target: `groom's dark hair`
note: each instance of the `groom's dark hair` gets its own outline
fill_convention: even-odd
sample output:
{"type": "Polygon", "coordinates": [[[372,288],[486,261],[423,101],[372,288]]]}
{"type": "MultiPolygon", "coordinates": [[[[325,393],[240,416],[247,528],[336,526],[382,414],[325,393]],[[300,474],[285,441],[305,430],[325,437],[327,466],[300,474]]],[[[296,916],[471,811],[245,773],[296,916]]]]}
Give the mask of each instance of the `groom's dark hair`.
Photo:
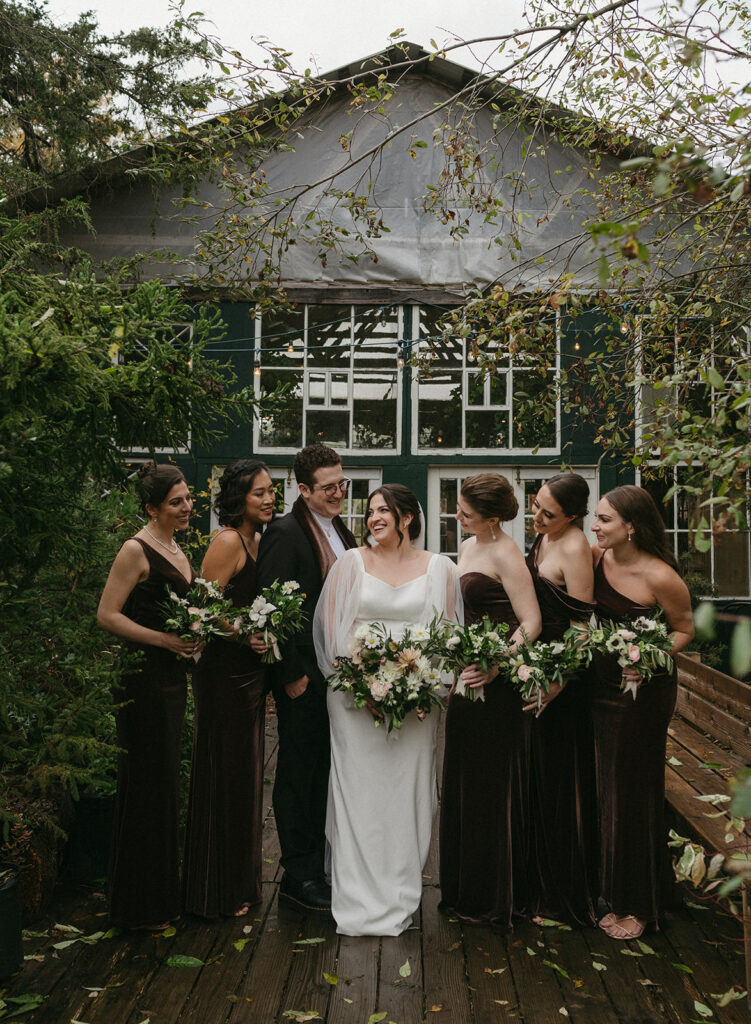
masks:
{"type": "Polygon", "coordinates": [[[319,468],[340,465],[341,459],[338,453],[333,449],[318,442],[307,446],[297,453],[294,460],[293,469],[297,484],[303,483],[311,489],[314,485],[314,474],[319,468]]]}

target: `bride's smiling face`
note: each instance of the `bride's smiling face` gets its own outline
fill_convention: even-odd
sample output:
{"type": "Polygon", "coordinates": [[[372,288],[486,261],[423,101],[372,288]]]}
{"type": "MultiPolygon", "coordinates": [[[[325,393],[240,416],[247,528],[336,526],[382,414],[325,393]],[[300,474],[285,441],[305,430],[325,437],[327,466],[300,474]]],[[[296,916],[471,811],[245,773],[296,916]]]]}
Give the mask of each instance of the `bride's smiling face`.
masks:
{"type": "Polygon", "coordinates": [[[408,536],[408,528],[411,521],[411,516],[404,516],[397,522],[396,518],[381,494],[375,494],[369,504],[366,520],[366,524],[370,533],[379,545],[398,545],[400,541],[397,525],[404,539],[408,536]]]}

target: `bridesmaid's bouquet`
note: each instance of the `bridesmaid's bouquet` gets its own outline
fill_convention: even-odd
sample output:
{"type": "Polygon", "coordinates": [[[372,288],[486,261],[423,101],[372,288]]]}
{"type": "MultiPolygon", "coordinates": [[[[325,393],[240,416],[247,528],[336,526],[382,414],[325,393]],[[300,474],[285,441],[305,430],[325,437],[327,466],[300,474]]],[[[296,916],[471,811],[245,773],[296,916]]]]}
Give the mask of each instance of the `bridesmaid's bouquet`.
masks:
{"type": "Polygon", "coordinates": [[[377,727],[386,719],[388,731],[401,728],[408,713],[415,710],[422,717],[435,706],[442,706],[440,692],[443,680],[440,665],[436,666],[426,651],[430,630],[408,628],[400,639],[394,639],[382,623],[374,623],[362,626],[357,630],[348,656],[337,656],[335,673],[328,677],[327,681],[332,690],[341,690],[352,694],[356,708],[368,707],[381,716],[373,720],[377,727]]]}
{"type": "MultiPolygon", "coordinates": [[[[464,669],[476,664],[486,673],[492,664],[505,662],[509,655],[509,646],[506,638],[510,627],[505,623],[494,623],[485,615],[482,620],[471,625],[462,626],[454,623],[434,620],[430,625],[427,652],[439,658],[449,670],[459,676],[464,669]]],[[[469,700],[484,700],[484,687],[467,688],[460,678],[456,684],[454,693],[469,700]]]]}
{"type": "Polygon", "coordinates": [[[272,585],[261,590],[250,606],[239,609],[232,607],[230,617],[235,634],[244,637],[261,632],[269,650],[261,656],[261,660],[268,665],[282,658],[279,645],[301,631],[306,616],[302,609],[306,595],[300,591],[300,584],[292,579],[282,582],[276,580],[272,585]]]}
{"type": "Polygon", "coordinates": [[[582,667],[584,660],[576,646],[565,641],[522,643],[503,665],[502,669],[511,685],[518,690],[525,702],[536,700],[541,707],[543,695],[548,693],[551,684],[565,685],[566,681],[582,667]]]}
{"type": "MultiPolygon", "coordinates": [[[[639,672],[644,682],[658,671],[672,672],[673,662],[670,652],[672,648],[672,639],[667,625],[658,616],[652,617],[640,616],[632,621],[624,623],[602,621],[595,625],[586,624],[571,626],[565,637],[580,646],[581,654],[589,660],[593,651],[615,656],[621,669],[632,668],[639,672]]],[[[623,689],[636,699],[639,684],[635,681],[623,681],[623,689]]]]}
{"type": "Polygon", "coordinates": [[[178,633],[183,639],[209,641],[214,635],[226,638],[232,636],[232,632],[228,625],[228,621],[234,612],[231,602],[223,597],[217,585],[201,578],[195,578],[185,597],[181,597],[171,588],[167,588],[168,600],[163,607],[167,614],[164,626],[165,631],[178,633]]]}

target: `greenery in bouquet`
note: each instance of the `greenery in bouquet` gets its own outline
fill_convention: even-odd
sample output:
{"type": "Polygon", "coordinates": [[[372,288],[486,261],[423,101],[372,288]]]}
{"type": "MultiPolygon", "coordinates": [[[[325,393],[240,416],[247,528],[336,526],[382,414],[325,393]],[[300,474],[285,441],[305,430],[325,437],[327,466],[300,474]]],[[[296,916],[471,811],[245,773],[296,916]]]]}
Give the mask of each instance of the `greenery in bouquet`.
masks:
{"type": "Polygon", "coordinates": [[[292,579],[282,582],[277,580],[269,587],[262,589],[249,607],[241,609],[234,609],[232,617],[234,630],[241,638],[262,632],[264,641],[269,647],[268,651],[261,656],[263,662],[269,664],[281,659],[281,651],[279,646],[301,630],[306,617],[303,611],[303,605],[306,595],[300,591],[300,584],[292,579]]]}
{"type": "MultiPolygon", "coordinates": [[[[505,623],[494,623],[486,615],[480,621],[470,625],[434,621],[430,628],[430,637],[425,651],[441,659],[447,669],[459,676],[464,669],[477,664],[486,673],[492,665],[501,663],[508,658],[509,648],[507,637],[510,627],[505,623]]],[[[454,693],[469,700],[484,700],[484,687],[466,688],[462,680],[458,679],[454,693]]]]}
{"type": "MultiPolygon", "coordinates": [[[[657,671],[672,672],[673,662],[670,653],[672,649],[672,637],[668,627],[658,614],[653,617],[640,616],[629,622],[622,623],[605,620],[593,625],[572,626],[565,636],[576,638],[575,642],[580,644],[583,657],[594,651],[615,656],[621,669],[634,669],[641,675],[641,681],[648,681],[657,671]]],[[[623,688],[636,699],[638,685],[636,681],[624,680],[623,688]]]]}
{"type": "Polygon", "coordinates": [[[520,645],[504,664],[502,668],[512,686],[518,690],[525,702],[536,700],[541,707],[543,697],[549,690],[552,683],[563,687],[569,678],[578,671],[587,660],[576,646],[565,639],[561,641],[524,643],[520,645]]]}
{"type": "Polygon", "coordinates": [[[369,707],[379,717],[373,717],[376,727],[385,719],[388,731],[401,728],[407,715],[414,710],[420,715],[428,714],[433,706],[442,707],[441,692],[443,677],[439,663],[435,664],[427,650],[431,633],[430,629],[407,629],[400,639],[394,639],[381,622],[361,626],[357,631],[348,656],[337,656],[336,671],[326,680],[332,689],[351,693],[357,708],[369,707]]]}
{"type": "Polygon", "coordinates": [[[198,639],[207,641],[216,636],[227,638],[233,636],[227,622],[232,619],[235,609],[231,602],[222,596],[222,592],[216,584],[201,578],[196,578],[185,597],[181,597],[173,590],[168,588],[168,602],[163,606],[168,616],[164,624],[165,631],[178,633],[183,639],[198,639]]]}

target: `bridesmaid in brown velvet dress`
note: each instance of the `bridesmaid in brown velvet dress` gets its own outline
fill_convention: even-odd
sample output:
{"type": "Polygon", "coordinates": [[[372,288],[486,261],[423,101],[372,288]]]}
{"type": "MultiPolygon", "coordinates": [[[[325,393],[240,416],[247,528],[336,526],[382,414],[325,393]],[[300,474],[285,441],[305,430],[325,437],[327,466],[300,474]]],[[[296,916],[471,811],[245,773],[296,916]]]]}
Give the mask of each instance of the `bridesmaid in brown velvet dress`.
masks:
{"type": "Polygon", "coordinates": [[[98,608],[98,621],[101,627],[124,639],[143,656],[135,669],[124,675],[115,692],[118,745],[124,750],[119,757],[115,817],[108,883],[109,914],[113,924],[121,927],[156,930],[165,928],[180,912],[178,827],[181,741],[187,690],[186,672],[198,645],[165,631],[167,587],[184,597],[195,575],[185,555],[174,540],[174,530],[187,528],[193,501],[182,473],[174,465],[146,463],[139,482],[143,507],[151,519],[141,531],[123,544],[112,565],[98,608]]]}
{"type": "MultiPolygon", "coordinates": [[[[553,683],[541,707],[533,701],[525,709],[536,713],[531,730],[529,875],[532,913],[546,918],[563,918],[573,923],[592,924],[596,919],[597,885],[596,804],[593,738],[583,679],[573,678],[563,688],[553,683]]],[[[542,616],[541,641],[560,641],[572,622],[589,620],[593,610],[593,571],[591,549],[579,525],[587,510],[589,489],[585,480],[575,473],[554,475],[539,491],[531,507],[537,536],[527,558],[542,616]]]]}
{"type": "MultiPolygon", "coordinates": [[[[265,716],[264,666],[259,657],[267,649],[259,633],[249,644],[212,637],[192,674],[195,703],[194,738],[183,872],[184,904],[186,911],[202,917],[243,916],[261,897],[264,726],[265,716]]],[[[257,594],[256,565],[260,528],[272,519],[275,491],[266,466],[259,462],[243,458],[228,466],[221,479],[215,508],[223,529],[213,538],[201,566],[204,578],[218,583],[237,608],[250,605],[257,594]]]]}
{"type": "MultiPolygon", "coordinates": [[[[520,695],[501,682],[494,682],[498,669],[484,673],[474,665],[461,674],[467,687],[484,686],[484,700],[472,700],[452,694],[447,711],[440,828],[440,879],[443,906],[470,923],[492,923],[502,927],[510,926],[512,915],[527,908],[526,831],[529,719],[524,713],[520,695]]],[[[457,518],[464,532],[473,535],[463,542],[458,565],[467,623],[480,620],[486,614],[492,621],[509,623],[511,641],[534,640],[540,632],[540,615],[531,578],[520,550],[499,524],[514,519],[519,508],[508,480],[497,474],[482,474],[465,479],[459,497],[457,518]]]]}
{"type": "MultiPolygon", "coordinates": [[[[676,697],[676,673],[656,675],[638,686],[636,699],[621,688],[622,676],[639,681],[636,669],[621,670],[614,656],[596,656],[589,678],[596,751],[601,839],[601,893],[612,909],[599,923],[609,936],[619,939],[638,938],[647,924],[658,920],[669,875],[667,837],[664,820],[664,787],[666,734],[676,697]]],[[[638,486],[626,485],[610,491],[598,503],[594,526],[595,592],[596,614],[602,620],[627,621],[662,610],[673,634],[673,654],[685,648],[694,634],[689,595],[667,542],[662,518],[650,494],[638,486]]]]}

